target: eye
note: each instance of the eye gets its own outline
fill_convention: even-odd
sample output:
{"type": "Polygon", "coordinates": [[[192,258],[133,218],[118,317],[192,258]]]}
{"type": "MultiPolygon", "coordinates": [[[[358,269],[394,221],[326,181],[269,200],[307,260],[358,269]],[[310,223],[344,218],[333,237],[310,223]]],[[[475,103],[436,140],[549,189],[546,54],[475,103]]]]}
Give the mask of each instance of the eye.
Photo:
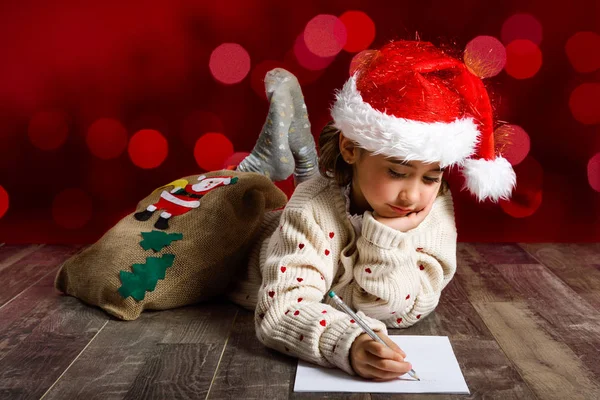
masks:
{"type": "Polygon", "coordinates": [[[428,184],[432,184],[437,183],[440,181],[440,178],[438,178],[424,177],[424,179],[428,184]]]}
{"type": "Polygon", "coordinates": [[[404,178],[408,175],[404,174],[401,174],[396,172],[391,169],[388,169],[388,175],[389,175],[393,178],[404,178]]]}

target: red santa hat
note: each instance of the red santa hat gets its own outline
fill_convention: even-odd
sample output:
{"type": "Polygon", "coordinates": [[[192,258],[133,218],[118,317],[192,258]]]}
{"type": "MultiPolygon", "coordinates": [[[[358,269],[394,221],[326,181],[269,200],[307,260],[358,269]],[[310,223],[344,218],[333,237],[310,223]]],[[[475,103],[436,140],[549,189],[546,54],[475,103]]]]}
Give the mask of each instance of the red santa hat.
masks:
{"type": "Polygon", "coordinates": [[[406,41],[392,42],[362,58],[343,88],[336,92],[336,100],[331,111],[335,127],[361,147],[373,153],[409,161],[438,162],[442,168],[454,165],[461,166],[465,180],[465,187],[481,201],[487,198],[495,202],[499,199],[509,199],[517,179],[510,163],[495,151],[492,109],[487,92],[481,80],[470,72],[462,62],[448,55],[428,42],[406,41]]]}

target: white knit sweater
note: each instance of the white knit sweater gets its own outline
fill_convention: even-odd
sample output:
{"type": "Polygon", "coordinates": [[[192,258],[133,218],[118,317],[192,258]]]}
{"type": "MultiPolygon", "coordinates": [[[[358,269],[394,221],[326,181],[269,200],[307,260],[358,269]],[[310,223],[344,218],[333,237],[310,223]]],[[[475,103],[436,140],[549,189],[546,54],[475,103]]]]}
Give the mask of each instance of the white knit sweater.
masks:
{"type": "Polygon", "coordinates": [[[369,210],[363,214],[362,223],[348,214],[348,198],[344,196],[345,189],[320,175],[298,185],[284,210],[266,213],[260,235],[248,258],[248,269],[237,279],[227,296],[236,303],[255,311],[256,336],[267,346],[322,366],[337,367],[350,374],[354,374],[349,361],[349,354],[352,343],[363,331],[347,314],[337,309],[326,294],[332,289],[374,329],[387,333],[386,327],[403,328],[411,326],[434,310],[438,303],[442,290],[452,278],[456,269],[456,230],[451,192],[437,198],[430,213],[418,227],[408,232],[400,232],[375,220],[369,210]]]}

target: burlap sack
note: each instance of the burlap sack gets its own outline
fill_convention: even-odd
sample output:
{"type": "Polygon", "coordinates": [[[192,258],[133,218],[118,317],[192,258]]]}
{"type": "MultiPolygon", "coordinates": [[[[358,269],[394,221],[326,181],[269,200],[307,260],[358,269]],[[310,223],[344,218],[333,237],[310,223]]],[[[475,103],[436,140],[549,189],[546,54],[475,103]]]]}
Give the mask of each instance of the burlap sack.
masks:
{"type": "Polygon", "coordinates": [[[224,170],[204,173],[205,179],[198,175],[187,177],[154,192],[139,203],[135,212],[122,219],[97,242],[65,262],[60,268],[55,281],[56,288],[89,304],[98,306],[118,318],[125,320],[135,320],[144,309],[162,310],[196,303],[223,292],[236,272],[245,267],[248,253],[258,233],[265,212],[283,207],[287,200],[287,196],[266,177],[257,173],[224,170]],[[163,243],[164,247],[154,244],[159,251],[150,248],[146,250],[141,246],[149,244],[141,234],[149,232],[156,237],[169,236],[173,241],[163,243]],[[200,182],[209,186],[220,181],[217,187],[197,192],[200,182]],[[171,210],[172,217],[166,218],[165,210],[171,210]],[[159,206],[154,213],[150,212],[155,204],[159,206]],[[193,208],[197,200],[199,205],[193,208]]]}

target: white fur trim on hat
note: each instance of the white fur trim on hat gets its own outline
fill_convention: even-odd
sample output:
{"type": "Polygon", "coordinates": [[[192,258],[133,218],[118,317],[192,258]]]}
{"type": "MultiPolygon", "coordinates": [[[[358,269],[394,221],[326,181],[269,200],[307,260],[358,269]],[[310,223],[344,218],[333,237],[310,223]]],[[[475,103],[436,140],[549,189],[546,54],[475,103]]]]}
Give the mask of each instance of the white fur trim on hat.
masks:
{"type": "Polygon", "coordinates": [[[465,177],[465,187],[481,201],[488,198],[494,202],[496,202],[500,199],[508,200],[516,183],[516,175],[510,163],[504,157],[497,157],[493,160],[479,159],[466,159],[463,166],[463,174],[465,177]]]}
{"type": "Polygon", "coordinates": [[[345,137],[354,141],[367,150],[374,153],[406,160],[419,160],[427,163],[438,162],[442,168],[454,164],[461,164],[465,159],[473,154],[480,134],[476,124],[472,118],[457,119],[449,123],[439,122],[429,123],[396,117],[374,109],[370,104],[364,102],[356,86],[356,74],[344,84],[342,90],[336,92],[336,100],[331,110],[334,121],[334,126],[342,131],[345,137]]]}

